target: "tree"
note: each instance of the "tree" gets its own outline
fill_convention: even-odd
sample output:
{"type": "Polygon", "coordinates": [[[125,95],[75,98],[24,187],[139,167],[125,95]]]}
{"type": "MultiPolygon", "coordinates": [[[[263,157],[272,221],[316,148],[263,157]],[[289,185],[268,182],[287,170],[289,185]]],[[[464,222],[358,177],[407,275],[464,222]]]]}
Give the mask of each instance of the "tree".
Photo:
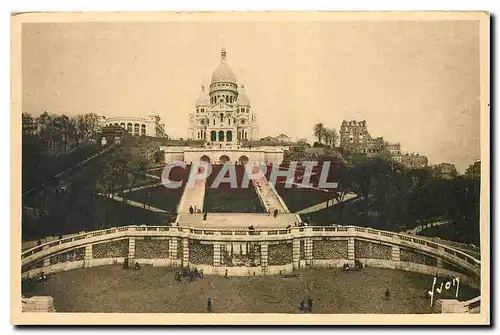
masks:
{"type": "Polygon", "coordinates": [[[325,128],[323,134],[323,138],[325,142],[325,144],[333,148],[335,148],[338,140],[338,135],[337,131],[333,128],[325,128]]]}
{"type": "Polygon", "coordinates": [[[323,138],[324,140],[325,132],[325,128],[323,124],[324,123],[318,123],[313,127],[314,135],[318,140],[319,143],[322,143],[323,138]]]}

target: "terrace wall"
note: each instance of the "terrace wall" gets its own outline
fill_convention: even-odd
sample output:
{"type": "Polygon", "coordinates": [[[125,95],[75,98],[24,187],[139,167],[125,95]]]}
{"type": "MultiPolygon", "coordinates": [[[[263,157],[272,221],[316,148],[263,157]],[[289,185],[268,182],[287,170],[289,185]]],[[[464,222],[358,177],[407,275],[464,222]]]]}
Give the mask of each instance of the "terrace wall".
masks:
{"type": "MultiPolygon", "coordinates": [[[[121,264],[127,260],[132,264],[136,262],[158,266],[192,266],[203,270],[205,274],[224,275],[226,271],[232,276],[270,275],[288,273],[303,267],[339,267],[346,263],[354,264],[355,258],[367,266],[406,270],[434,276],[459,276],[464,284],[479,288],[480,284],[480,261],[462,252],[434,242],[412,236],[358,227],[295,227],[290,229],[253,231],[243,230],[216,230],[181,227],[154,227],[126,226],[88,233],[62,239],[37,246],[22,253],[22,277],[35,276],[42,271],[49,273],[84,267],[90,267],[111,264],[121,264]],[[258,261],[249,265],[221,262],[221,250],[229,244],[240,245],[237,249],[241,255],[248,255],[248,250],[259,250],[258,261]],[[246,248],[247,244],[253,248],[246,248]]],[[[232,253],[239,253],[233,249],[232,253]]]]}

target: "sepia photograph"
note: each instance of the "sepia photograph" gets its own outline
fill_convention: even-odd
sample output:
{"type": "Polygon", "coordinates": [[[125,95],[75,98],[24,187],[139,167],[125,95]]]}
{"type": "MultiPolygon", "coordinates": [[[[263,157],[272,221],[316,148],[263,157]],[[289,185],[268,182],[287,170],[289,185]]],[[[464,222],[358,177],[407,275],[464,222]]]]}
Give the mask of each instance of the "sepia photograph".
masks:
{"type": "Polygon", "coordinates": [[[488,12],[278,12],[22,13],[11,14],[11,91],[11,322],[18,325],[59,324],[350,324],[488,325],[490,318],[490,17],[488,12]]]}

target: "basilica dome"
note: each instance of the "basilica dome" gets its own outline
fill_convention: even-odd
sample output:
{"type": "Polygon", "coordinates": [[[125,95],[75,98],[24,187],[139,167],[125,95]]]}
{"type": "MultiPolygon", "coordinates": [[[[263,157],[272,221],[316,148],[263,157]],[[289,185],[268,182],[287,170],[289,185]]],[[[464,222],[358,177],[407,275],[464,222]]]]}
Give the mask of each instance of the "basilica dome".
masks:
{"type": "Polygon", "coordinates": [[[214,72],[212,76],[211,85],[215,84],[216,83],[231,83],[235,85],[236,85],[236,77],[234,73],[229,66],[226,61],[226,53],[225,49],[222,49],[221,54],[221,62],[218,67],[214,72]]]}

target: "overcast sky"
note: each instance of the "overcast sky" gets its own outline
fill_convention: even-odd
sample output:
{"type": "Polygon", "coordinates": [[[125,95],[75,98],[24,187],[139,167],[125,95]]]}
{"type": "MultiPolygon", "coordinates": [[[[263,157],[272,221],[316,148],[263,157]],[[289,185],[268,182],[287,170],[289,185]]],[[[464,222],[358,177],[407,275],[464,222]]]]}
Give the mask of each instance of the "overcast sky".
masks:
{"type": "Polygon", "coordinates": [[[383,136],[387,141],[398,142],[407,150],[427,155],[431,164],[446,162],[454,163],[461,172],[480,157],[479,112],[479,24],[473,21],[371,21],[324,22],[238,22],[52,23],[24,23],[23,28],[23,112],[37,115],[44,111],[73,115],[92,112],[109,116],[131,116],[159,114],[166,124],[168,134],[174,137],[186,137],[189,114],[193,109],[202,84],[209,86],[212,73],[220,63],[220,47],[226,47],[228,63],[235,73],[239,84],[244,83],[254,111],[258,113],[260,136],[287,134],[295,139],[305,137],[312,141],[312,126],[319,121],[338,130],[342,120],[366,120],[372,137],[383,136]]]}

